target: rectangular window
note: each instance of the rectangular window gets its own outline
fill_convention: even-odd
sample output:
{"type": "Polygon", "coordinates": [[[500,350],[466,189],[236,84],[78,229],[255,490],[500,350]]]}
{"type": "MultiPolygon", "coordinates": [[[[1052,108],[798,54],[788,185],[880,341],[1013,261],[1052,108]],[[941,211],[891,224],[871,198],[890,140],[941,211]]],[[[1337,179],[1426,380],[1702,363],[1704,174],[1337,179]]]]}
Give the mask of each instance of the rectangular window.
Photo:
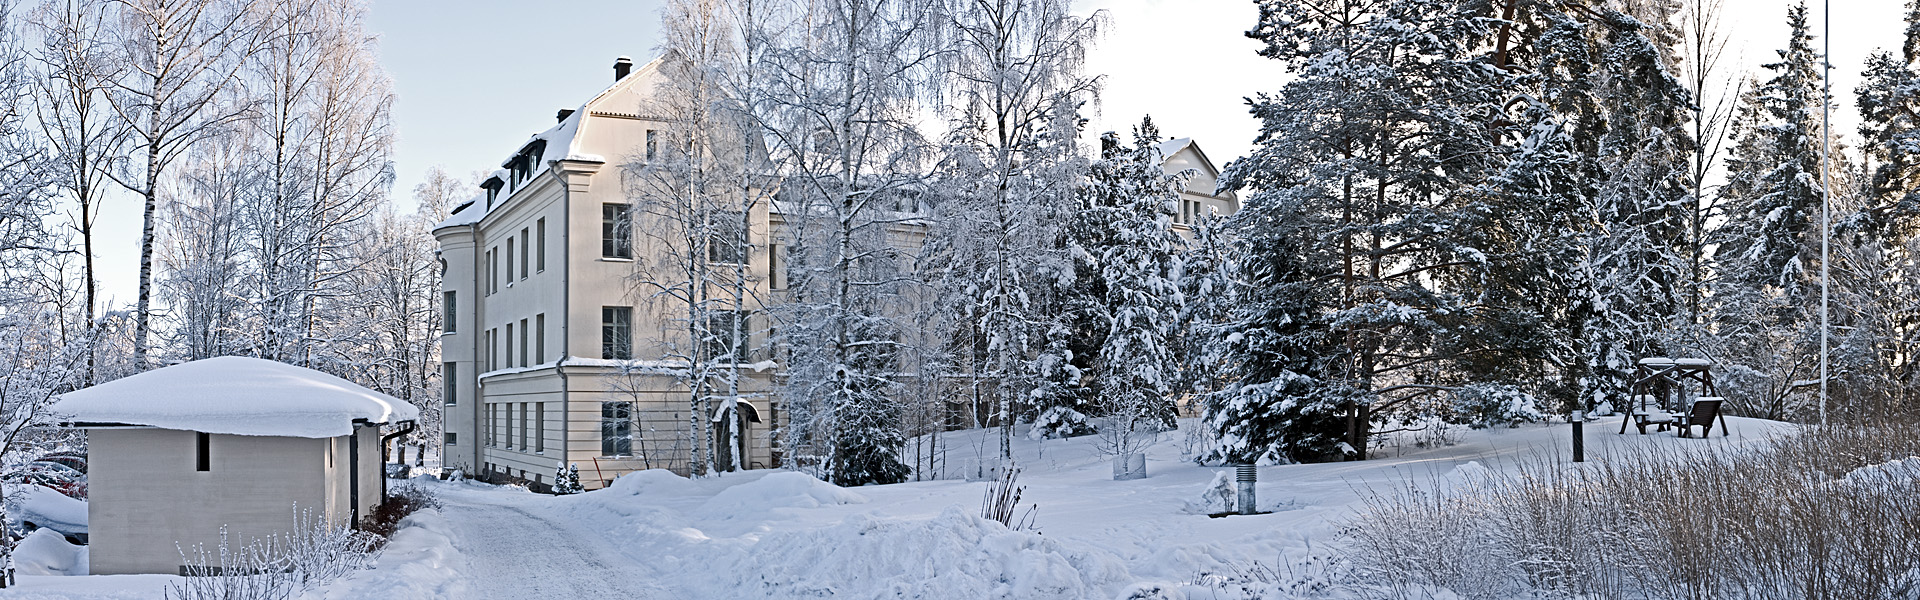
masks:
{"type": "Polygon", "coordinates": [[[494,341],[495,335],[495,330],[490,329],[485,332],[486,371],[492,371],[497,369],[495,357],[496,359],[497,348],[494,341]]]}
{"type": "Polygon", "coordinates": [[[544,362],[546,354],[545,343],[546,332],[545,323],[545,315],[542,313],[535,316],[535,331],[534,335],[535,357],[535,363],[544,362]]]}
{"type": "Polygon", "coordinates": [[[505,348],[504,362],[502,364],[502,368],[512,368],[514,365],[513,341],[514,337],[514,325],[510,323],[505,326],[505,338],[504,342],[505,348]]]}
{"type": "Polygon", "coordinates": [[[457,444],[457,435],[453,432],[446,432],[444,435],[444,445],[452,446],[457,444]]]}
{"type": "Polygon", "coordinates": [[[602,444],[601,455],[611,457],[632,456],[632,402],[604,402],[602,406],[602,444]]]}
{"type": "Polygon", "coordinates": [[[543,453],[545,449],[545,403],[535,403],[535,416],[534,447],[536,453],[543,453]]]}
{"type": "Polygon", "coordinates": [[[767,252],[768,262],[767,267],[768,287],[773,290],[784,289],[786,283],[782,271],[782,247],[776,244],[770,244],[767,252]]]}
{"type": "Polygon", "coordinates": [[[456,292],[452,291],[445,291],[443,294],[443,333],[455,333],[457,329],[457,315],[456,292]]]}
{"type": "Polygon", "coordinates": [[[530,447],[529,443],[530,423],[529,415],[530,409],[528,403],[523,402],[519,404],[519,421],[520,425],[519,432],[518,449],[524,452],[530,447]]]}
{"type": "MultiPolygon", "coordinates": [[[[738,311],[717,311],[710,314],[708,320],[708,333],[709,337],[707,349],[709,356],[717,359],[734,356],[735,348],[735,327],[744,328],[746,314],[738,311]]],[[[743,342],[746,332],[741,330],[740,335],[743,342]]]]}
{"type": "Polygon", "coordinates": [[[632,341],[631,337],[632,319],[632,307],[602,307],[602,337],[603,359],[630,359],[632,355],[632,341]]]}
{"type": "Polygon", "coordinates": [[[505,264],[505,280],[510,286],[514,280],[514,255],[515,241],[510,235],[506,241],[505,264]]]}
{"type": "Polygon", "coordinates": [[[498,254],[498,248],[488,250],[489,271],[488,274],[488,294],[496,293],[498,288],[498,269],[499,265],[498,254]]]}
{"type": "Polygon", "coordinates": [[[743,264],[751,252],[742,221],[742,213],[735,211],[717,211],[709,217],[709,230],[713,233],[708,242],[709,262],[729,264],[743,264]]]}
{"type": "Polygon", "coordinates": [[[196,432],[196,471],[203,472],[210,472],[210,434],[203,432],[196,432]]]}
{"type": "Polygon", "coordinates": [[[543,272],[546,268],[546,226],[544,217],[537,220],[535,228],[537,244],[536,253],[536,267],[538,271],[543,272]]]}
{"type": "Polygon", "coordinates": [[[658,143],[658,131],[650,129],[646,131],[645,140],[645,156],[648,161],[654,161],[657,157],[658,143]]]}
{"type": "Polygon", "coordinates": [[[501,429],[500,444],[503,448],[512,449],[514,437],[513,405],[510,403],[503,403],[499,405],[502,413],[503,425],[501,429]]]}
{"type": "Polygon", "coordinates": [[[445,405],[452,406],[457,405],[458,401],[457,392],[457,362],[443,362],[443,400],[445,405]]]}
{"type": "Polygon", "coordinates": [[[520,279],[525,280],[530,274],[529,268],[530,236],[528,228],[523,228],[520,233],[521,249],[519,257],[520,259],[520,279]]]}
{"type": "Polygon", "coordinates": [[[521,319],[519,325],[520,325],[519,354],[520,358],[519,363],[519,367],[528,367],[530,362],[528,357],[530,333],[527,319],[521,319]]]}
{"type": "Polygon", "coordinates": [[[603,256],[609,258],[632,258],[633,254],[631,225],[628,215],[628,204],[606,203],[603,207],[603,226],[602,230],[603,256]]]}

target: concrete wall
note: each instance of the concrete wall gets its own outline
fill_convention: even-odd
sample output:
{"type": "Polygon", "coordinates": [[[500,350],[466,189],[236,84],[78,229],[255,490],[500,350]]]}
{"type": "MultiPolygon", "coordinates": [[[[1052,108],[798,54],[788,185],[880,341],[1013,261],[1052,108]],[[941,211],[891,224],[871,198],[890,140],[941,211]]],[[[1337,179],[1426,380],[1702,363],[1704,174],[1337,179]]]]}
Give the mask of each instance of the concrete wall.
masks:
{"type": "MultiPolygon", "coordinates": [[[[196,471],[197,443],[196,432],[140,428],[89,430],[90,556],[92,574],[162,573],[176,574],[183,563],[179,547],[191,552],[196,543],[216,552],[222,526],[227,527],[230,546],[263,536],[290,530],[295,520],[295,508],[321,510],[333,519],[345,519],[345,504],[328,501],[329,488],[344,488],[344,480],[333,482],[326,463],[328,445],[346,447],[343,441],[307,438],[211,435],[210,471],[196,471]]],[[[335,465],[345,468],[344,458],[335,465]]]]}

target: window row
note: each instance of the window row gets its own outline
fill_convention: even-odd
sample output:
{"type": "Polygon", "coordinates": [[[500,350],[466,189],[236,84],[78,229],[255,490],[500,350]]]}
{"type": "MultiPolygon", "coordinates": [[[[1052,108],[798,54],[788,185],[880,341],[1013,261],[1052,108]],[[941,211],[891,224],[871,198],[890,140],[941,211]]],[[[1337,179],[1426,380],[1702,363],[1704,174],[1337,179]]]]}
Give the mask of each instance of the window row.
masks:
{"type": "MultiPolygon", "coordinates": [[[[500,282],[504,281],[510,284],[517,280],[523,281],[536,272],[544,272],[546,268],[547,241],[546,220],[540,217],[532,228],[522,228],[518,234],[518,252],[516,256],[516,238],[510,234],[506,239],[503,254],[499,245],[486,251],[487,270],[485,285],[486,293],[490,295],[497,292],[500,282]],[[503,261],[505,269],[504,277],[500,276],[503,261]],[[518,268],[518,277],[516,278],[516,257],[518,268]]],[[[448,331],[452,331],[452,304],[450,295],[447,305],[448,317],[448,331]]]]}
{"type": "Polygon", "coordinates": [[[487,405],[486,426],[486,438],[488,446],[525,452],[541,453],[545,452],[546,412],[546,402],[521,402],[517,403],[496,403],[487,405]]]}
{"type": "Polygon", "coordinates": [[[487,329],[484,342],[486,349],[486,370],[491,371],[518,367],[522,368],[542,363],[548,355],[546,347],[546,315],[542,312],[531,319],[520,319],[517,323],[517,339],[515,323],[510,322],[502,328],[487,329]]]}
{"type": "MultiPolygon", "coordinates": [[[[750,314],[746,311],[721,310],[710,313],[701,343],[705,356],[715,358],[733,357],[738,360],[746,360],[746,356],[737,352],[750,340],[752,332],[750,314]]],[[[633,306],[603,306],[601,314],[601,342],[603,359],[628,360],[634,358],[633,319],[633,306]]]]}
{"type": "MultiPolygon", "coordinates": [[[[748,234],[750,229],[743,211],[722,211],[708,213],[700,225],[707,231],[705,252],[708,262],[719,264],[746,264],[752,253],[753,245],[748,234]]],[[[602,258],[629,259],[634,258],[633,221],[633,205],[621,203],[604,203],[602,207],[602,258]]]]}

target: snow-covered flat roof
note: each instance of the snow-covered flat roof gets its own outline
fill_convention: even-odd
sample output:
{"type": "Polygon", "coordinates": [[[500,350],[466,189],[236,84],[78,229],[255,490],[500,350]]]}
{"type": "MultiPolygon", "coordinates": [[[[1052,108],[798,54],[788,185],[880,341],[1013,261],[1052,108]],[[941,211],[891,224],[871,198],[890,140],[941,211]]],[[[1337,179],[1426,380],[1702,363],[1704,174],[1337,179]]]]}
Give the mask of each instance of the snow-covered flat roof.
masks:
{"type": "Polygon", "coordinates": [[[165,367],[61,395],[52,409],[66,422],[76,424],[119,424],[226,434],[322,438],[349,435],[355,419],[375,423],[395,423],[419,419],[418,409],[410,404],[326,373],[288,364],[248,357],[218,357],[165,367]]]}

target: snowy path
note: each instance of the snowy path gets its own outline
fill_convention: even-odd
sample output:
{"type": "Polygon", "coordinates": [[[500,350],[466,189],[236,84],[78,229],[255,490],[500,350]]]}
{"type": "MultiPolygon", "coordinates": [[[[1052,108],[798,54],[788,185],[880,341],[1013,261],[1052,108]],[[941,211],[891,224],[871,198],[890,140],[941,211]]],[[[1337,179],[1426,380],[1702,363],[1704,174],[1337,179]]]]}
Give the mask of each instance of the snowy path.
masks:
{"type": "Polygon", "coordinates": [[[677,598],[660,586],[654,570],[630,559],[602,533],[548,513],[537,497],[527,494],[504,494],[491,491],[444,489],[442,512],[452,528],[453,543],[468,560],[466,589],[477,599],[580,598],[677,598]]]}

